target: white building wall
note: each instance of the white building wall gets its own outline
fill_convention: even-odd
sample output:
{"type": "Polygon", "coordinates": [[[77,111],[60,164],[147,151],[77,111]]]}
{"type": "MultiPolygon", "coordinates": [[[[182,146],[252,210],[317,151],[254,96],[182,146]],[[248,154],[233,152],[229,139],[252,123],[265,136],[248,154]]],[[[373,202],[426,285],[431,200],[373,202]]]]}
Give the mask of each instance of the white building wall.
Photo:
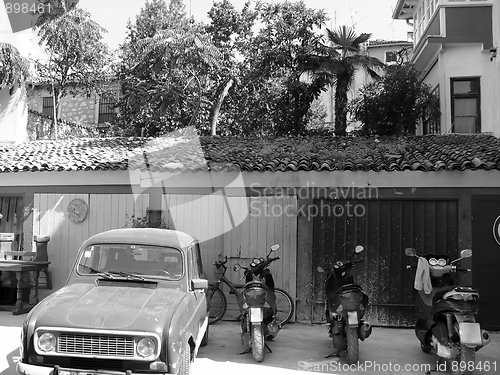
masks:
{"type": "Polygon", "coordinates": [[[500,88],[498,86],[499,79],[498,72],[498,62],[490,62],[490,55],[488,51],[484,51],[482,45],[469,45],[464,44],[455,46],[447,46],[442,52],[439,57],[439,61],[427,75],[424,82],[434,87],[439,81],[442,114],[441,125],[441,129],[442,133],[448,133],[451,127],[451,78],[464,77],[481,77],[480,81],[481,89],[480,95],[481,111],[481,131],[493,133],[496,136],[500,136],[500,124],[498,120],[499,106],[499,101],[498,97],[500,88]]]}

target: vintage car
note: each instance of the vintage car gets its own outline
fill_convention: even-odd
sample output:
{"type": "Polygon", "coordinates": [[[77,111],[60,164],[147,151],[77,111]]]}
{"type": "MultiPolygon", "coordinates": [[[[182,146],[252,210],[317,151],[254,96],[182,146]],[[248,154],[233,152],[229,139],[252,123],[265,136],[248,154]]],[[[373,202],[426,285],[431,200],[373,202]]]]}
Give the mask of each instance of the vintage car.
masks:
{"type": "Polygon", "coordinates": [[[169,373],[187,374],[200,346],[206,345],[208,340],[208,318],[206,292],[209,282],[204,279],[199,244],[193,237],[180,231],[146,228],[125,228],[100,233],[86,240],[80,249],[65,286],[42,301],[31,310],[23,324],[21,337],[20,360],[17,365],[17,372],[27,375],[142,374],[169,373]]]}

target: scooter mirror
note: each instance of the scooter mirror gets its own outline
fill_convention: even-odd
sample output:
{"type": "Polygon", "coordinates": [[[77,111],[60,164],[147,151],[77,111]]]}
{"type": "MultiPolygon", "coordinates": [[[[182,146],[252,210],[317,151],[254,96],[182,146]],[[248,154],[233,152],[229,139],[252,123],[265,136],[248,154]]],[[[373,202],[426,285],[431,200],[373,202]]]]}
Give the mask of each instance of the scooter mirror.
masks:
{"type": "Polygon", "coordinates": [[[460,256],[459,258],[452,261],[451,264],[452,264],[461,260],[461,259],[468,258],[472,256],[472,250],[470,249],[465,249],[460,252],[460,256]]]}
{"type": "Polygon", "coordinates": [[[239,265],[238,263],[234,265],[233,268],[234,271],[239,271],[241,268],[240,263],[239,265]]]}
{"type": "Polygon", "coordinates": [[[324,273],[325,271],[322,267],[318,266],[317,269],[318,272],[320,273],[324,273]]]}
{"type": "Polygon", "coordinates": [[[460,256],[462,258],[468,258],[472,256],[472,250],[470,249],[465,249],[461,251],[460,256]]]}
{"type": "Polygon", "coordinates": [[[364,247],[360,245],[358,245],[357,247],[356,245],[355,252],[355,253],[359,253],[363,251],[364,251],[364,247]]]}
{"type": "Polygon", "coordinates": [[[271,251],[276,251],[280,248],[280,244],[273,244],[271,247],[271,251]]]}
{"type": "Polygon", "coordinates": [[[406,248],[405,251],[405,255],[408,256],[412,257],[416,256],[416,250],[413,248],[406,248]]]}

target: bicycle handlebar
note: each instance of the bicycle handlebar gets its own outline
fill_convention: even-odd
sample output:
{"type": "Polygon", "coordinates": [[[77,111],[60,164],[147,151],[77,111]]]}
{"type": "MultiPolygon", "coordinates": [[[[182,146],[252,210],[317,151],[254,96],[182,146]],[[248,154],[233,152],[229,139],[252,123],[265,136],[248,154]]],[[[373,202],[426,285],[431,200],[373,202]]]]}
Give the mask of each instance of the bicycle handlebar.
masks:
{"type": "Polygon", "coordinates": [[[228,261],[228,259],[227,254],[224,258],[224,261],[217,261],[212,265],[217,266],[221,266],[225,265],[228,261]]]}

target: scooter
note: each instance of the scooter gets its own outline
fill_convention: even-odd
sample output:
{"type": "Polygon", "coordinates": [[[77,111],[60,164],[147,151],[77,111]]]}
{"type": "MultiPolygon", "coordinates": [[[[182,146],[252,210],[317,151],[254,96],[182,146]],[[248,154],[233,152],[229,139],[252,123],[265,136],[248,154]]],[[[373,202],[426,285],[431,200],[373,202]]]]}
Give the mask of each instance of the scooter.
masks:
{"type": "Polygon", "coordinates": [[[415,328],[415,332],[422,349],[425,353],[433,352],[445,360],[452,374],[457,375],[471,374],[475,367],[475,352],[490,342],[490,336],[489,332],[480,328],[480,324],[474,320],[479,308],[478,301],[480,292],[469,286],[456,286],[451,274],[456,271],[465,273],[471,269],[459,269],[454,263],[472,256],[472,250],[468,249],[461,250],[460,258],[450,261],[450,256],[430,254],[420,257],[413,248],[405,248],[405,254],[410,257],[418,257],[418,266],[407,265],[407,269],[417,268],[414,289],[414,298],[417,317],[415,328]]]}
{"type": "Polygon", "coordinates": [[[363,319],[368,305],[368,296],[363,290],[361,286],[355,283],[354,278],[349,272],[356,263],[364,262],[364,258],[363,260],[352,261],[353,256],[363,251],[363,246],[356,246],[355,251],[351,255],[347,261],[338,261],[334,264],[333,271],[328,270],[318,267],[317,271],[321,273],[326,272],[326,299],[325,308],[326,318],[329,328],[329,334],[333,341],[334,352],[327,357],[337,356],[346,351],[348,364],[357,363],[359,352],[359,340],[363,341],[371,335],[372,329],[371,324],[363,319]]]}
{"type": "MultiPolygon", "coordinates": [[[[241,338],[242,344],[248,348],[241,354],[252,351],[253,357],[258,363],[264,360],[266,347],[271,353],[273,353],[265,341],[274,339],[278,333],[281,327],[276,318],[276,301],[274,281],[271,273],[268,268],[271,263],[280,257],[270,258],[271,253],[276,251],[280,248],[280,244],[273,244],[266,258],[254,258],[248,267],[246,267],[243,276],[246,282],[244,286],[238,302],[241,313],[241,325],[242,329],[241,338]]],[[[242,267],[237,263],[233,269],[238,272],[242,267]]]]}

